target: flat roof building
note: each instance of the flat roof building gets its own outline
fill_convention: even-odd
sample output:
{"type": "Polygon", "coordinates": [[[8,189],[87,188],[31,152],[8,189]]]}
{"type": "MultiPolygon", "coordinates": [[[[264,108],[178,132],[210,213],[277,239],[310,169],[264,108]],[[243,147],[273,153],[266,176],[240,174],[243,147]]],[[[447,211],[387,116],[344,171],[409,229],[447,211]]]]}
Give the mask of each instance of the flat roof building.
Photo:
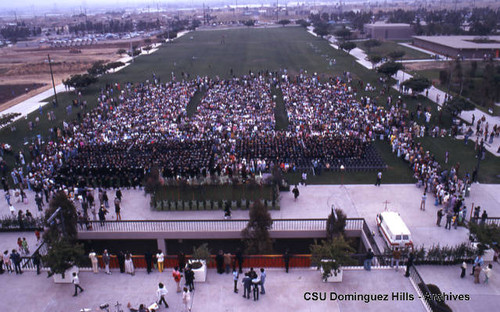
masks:
{"type": "Polygon", "coordinates": [[[380,22],[370,24],[364,24],[364,31],[368,37],[372,39],[383,40],[410,40],[413,34],[413,31],[410,24],[398,23],[389,24],[380,22]]]}
{"type": "Polygon", "coordinates": [[[469,58],[482,58],[485,56],[492,56],[496,58],[500,57],[500,36],[490,36],[486,37],[470,36],[413,36],[413,43],[415,46],[454,58],[458,57],[469,58]]]}

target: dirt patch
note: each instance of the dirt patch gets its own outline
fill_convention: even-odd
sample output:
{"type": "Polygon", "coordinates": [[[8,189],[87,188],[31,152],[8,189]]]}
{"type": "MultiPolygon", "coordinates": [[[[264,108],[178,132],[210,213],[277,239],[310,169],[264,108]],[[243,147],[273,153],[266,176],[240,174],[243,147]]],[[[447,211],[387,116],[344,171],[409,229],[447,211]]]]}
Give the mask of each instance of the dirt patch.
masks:
{"type": "MultiPolygon", "coordinates": [[[[50,88],[52,84],[47,54],[50,54],[55,84],[60,84],[63,80],[68,78],[72,75],[85,72],[97,61],[113,62],[124,56],[117,54],[118,49],[128,49],[130,46],[130,42],[118,41],[120,42],[108,42],[96,45],[78,47],[79,53],[70,53],[71,47],[59,48],[23,48],[6,47],[0,49],[0,111],[6,109],[50,88]],[[15,86],[14,94],[16,95],[13,99],[12,86],[15,86]],[[33,85],[37,86],[36,91],[34,91],[33,85]],[[24,88],[29,87],[28,93],[24,88]]],[[[139,43],[134,41],[133,45],[139,43]]]]}
{"type": "Polygon", "coordinates": [[[448,62],[417,62],[413,63],[405,63],[404,65],[406,69],[416,71],[426,70],[433,69],[446,69],[448,64],[448,62]]]}
{"type": "Polygon", "coordinates": [[[28,93],[33,90],[36,90],[41,87],[45,85],[43,84],[39,84],[36,83],[32,84],[28,84],[6,85],[0,85],[0,104],[4,103],[8,101],[21,95],[27,94],[28,93]]]}

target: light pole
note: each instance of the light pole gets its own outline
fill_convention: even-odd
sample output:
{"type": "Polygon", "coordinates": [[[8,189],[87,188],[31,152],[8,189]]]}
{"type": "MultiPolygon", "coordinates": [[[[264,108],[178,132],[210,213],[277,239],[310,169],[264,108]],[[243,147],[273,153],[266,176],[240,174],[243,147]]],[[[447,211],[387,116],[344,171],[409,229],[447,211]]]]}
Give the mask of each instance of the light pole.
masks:
{"type": "Polygon", "coordinates": [[[340,166],[341,174],[341,186],[345,185],[344,184],[344,176],[345,168],[343,164],[340,166]]]}

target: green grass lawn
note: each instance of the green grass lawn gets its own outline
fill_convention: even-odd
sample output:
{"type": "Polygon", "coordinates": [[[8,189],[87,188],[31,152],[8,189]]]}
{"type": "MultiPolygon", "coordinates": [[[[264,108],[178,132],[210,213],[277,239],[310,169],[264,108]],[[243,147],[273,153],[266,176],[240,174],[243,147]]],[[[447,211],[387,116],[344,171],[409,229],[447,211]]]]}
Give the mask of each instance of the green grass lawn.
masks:
{"type": "MultiPolygon", "coordinates": [[[[443,168],[449,169],[458,162],[460,163],[459,176],[468,173],[472,176],[473,171],[478,162],[474,148],[474,141],[470,140],[469,141],[467,146],[464,145],[464,141],[455,139],[450,137],[438,138],[425,137],[417,141],[421,142],[425,150],[429,150],[436,158],[443,168]],[[445,164],[445,152],[449,150],[449,160],[448,164],[445,164]]],[[[482,183],[500,183],[500,178],[497,176],[500,175],[500,160],[487,151],[484,161],[483,159],[480,163],[480,167],[478,175],[478,181],[482,183]]]]}
{"type": "MultiPolygon", "coordinates": [[[[241,29],[217,31],[196,31],[163,46],[155,53],[137,57],[132,65],[116,73],[104,75],[97,83],[92,85],[82,92],[82,99],[87,101],[89,110],[97,105],[97,93],[107,84],[132,82],[139,83],[152,78],[153,73],[163,82],[170,81],[173,73],[180,80],[183,74],[189,74],[189,79],[207,75],[211,77],[229,78],[232,70],[234,76],[246,75],[250,71],[276,71],[287,69],[289,73],[295,74],[306,71],[310,74],[317,73],[321,75],[320,80],[330,76],[341,76],[346,72],[351,72],[354,87],[360,79],[377,87],[375,92],[358,91],[358,98],[362,96],[370,96],[383,106],[388,95],[379,95],[382,86],[379,80],[380,75],[376,71],[366,69],[357,63],[351,55],[331,48],[326,40],[312,36],[300,27],[281,27],[268,29],[241,29]],[[334,58],[336,65],[329,65],[334,58]],[[220,44],[223,35],[225,44],[220,44]]],[[[15,123],[17,130],[11,133],[10,129],[0,129],[0,142],[10,143],[15,151],[25,147],[25,142],[33,140],[39,133],[46,140],[49,135],[49,128],[61,127],[64,120],[69,121],[77,118],[77,113],[85,113],[74,107],[72,113],[67,115],[65,108],[77,97],[74,92],[58,94],[60,106],[55,108],[48,104],[41,117],[38,110],[15,123]],[[27,122],[33,121],[40,115],[40,122],[33,131],[28,131],[27,122]],[[56,121],[47,121],[46,114],[50,109],[55,111],[56,121]]],[[[403,183],[414,182],[407,164],[393,155],[387,142],[375,142],[377,149],[389,167],[384,176],[384,183],[403,183]]],[[[376,172],[353,172],[344,174],[344,183],[374,183],[376,172]]],[[[276,122],[278,128],[286,128],[288,122],[280,92],[273,89],[271,94],[276,95],[276,122]]],[[[431,107],[433,114],[432,123],[438,123],[438,115],[435,104],[422,97],[415,98],[403,97],[409,109],[414,111],[418,102],[431,107]]],[[[317,177],[311,178],[311,183],[340,183],[340,173],[330,173],[317,177]]],[[[189,114],[195,113],[202,94],[198,93],[190,102],[187,109],[189,114]]],[[[459,145],[450,145],[451,150],[459,154],[463,148],[459,145]]],[[[439,154],[440,144],[429,146],[434,153],[439,154]]],[[[442,115],[443,125],[449,125],[451,118],[442,115]]],[[[298,174],[288,174],[292,182],[298,181],[298,174]]],[[[12,165],[14,157],[6,154],[5,159],[12,165]]],[[[399,93],[391,89],[390,94],[396,99],[399,93]]],[[[484,174],[490,174],[484,169],[484,174]]]]}
{"type": "MultiPolygon", "coordinates": [[[[404,51],[405,53],[402,59],[404,60],[423,59],[427,59],[431,58],[429,54],[413,49],[401,45],[396,42],[392,41],[382,41],[381,45],[370,49],[369,55],[378,55],[383,57],[387,56],[390,52],[397,51],[404,51]]],[[[357,46],[361,49],[367,52],[367,48],[363,44],[362,42],[356,42],[357,46]]]]}

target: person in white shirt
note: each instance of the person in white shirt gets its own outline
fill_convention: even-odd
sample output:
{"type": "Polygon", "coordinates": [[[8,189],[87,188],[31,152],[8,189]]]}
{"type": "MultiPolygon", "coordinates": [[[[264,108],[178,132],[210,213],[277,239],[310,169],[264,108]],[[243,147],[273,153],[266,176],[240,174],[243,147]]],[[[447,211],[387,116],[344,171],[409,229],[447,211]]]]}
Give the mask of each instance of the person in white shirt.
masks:
{"type": "Polygon", "coordinates": [[[161,305],[162,301],[164,303],[166,308],[169,308],[169,306],[167,302],[166,301],[165,297],[168,293],[167,289],[165,288],[163,283],[159,283],[157,292],[158,304],[159,305],[161,305]]]}
{"type": "Polygon", "coordinates": [[[78,289],[80,289],[80,293],[84,291],[84,290],[79,284],[79,278],[76,272],[73,272],[72,283],[73,285],[74,283],[75,291],[75,292],[73,296],[76,297],[78,293],[78,289]]]}
{"type": "Polygon", "coordinates": [[[98,259],[96,254],[94,250],[93,250],[89,253],[89,257],[91,261],[92,265],[92,269],[94,273],[98,273],[98,259]]]}
{"type": "Polygon", "coordinates": [[[184,311],[189,312],[191,311],[190,303],[191,301],[191,295],[187,287],[185,287],[183,288],[182,301],[184,305],[184,311]]]}
{"type": "Polygon", "coordinates": [[[164,255],[162,251],[160,249],[156,255],[158,267],[159,272],[161,273],[163,272],[164,264],[164,255]]]}

